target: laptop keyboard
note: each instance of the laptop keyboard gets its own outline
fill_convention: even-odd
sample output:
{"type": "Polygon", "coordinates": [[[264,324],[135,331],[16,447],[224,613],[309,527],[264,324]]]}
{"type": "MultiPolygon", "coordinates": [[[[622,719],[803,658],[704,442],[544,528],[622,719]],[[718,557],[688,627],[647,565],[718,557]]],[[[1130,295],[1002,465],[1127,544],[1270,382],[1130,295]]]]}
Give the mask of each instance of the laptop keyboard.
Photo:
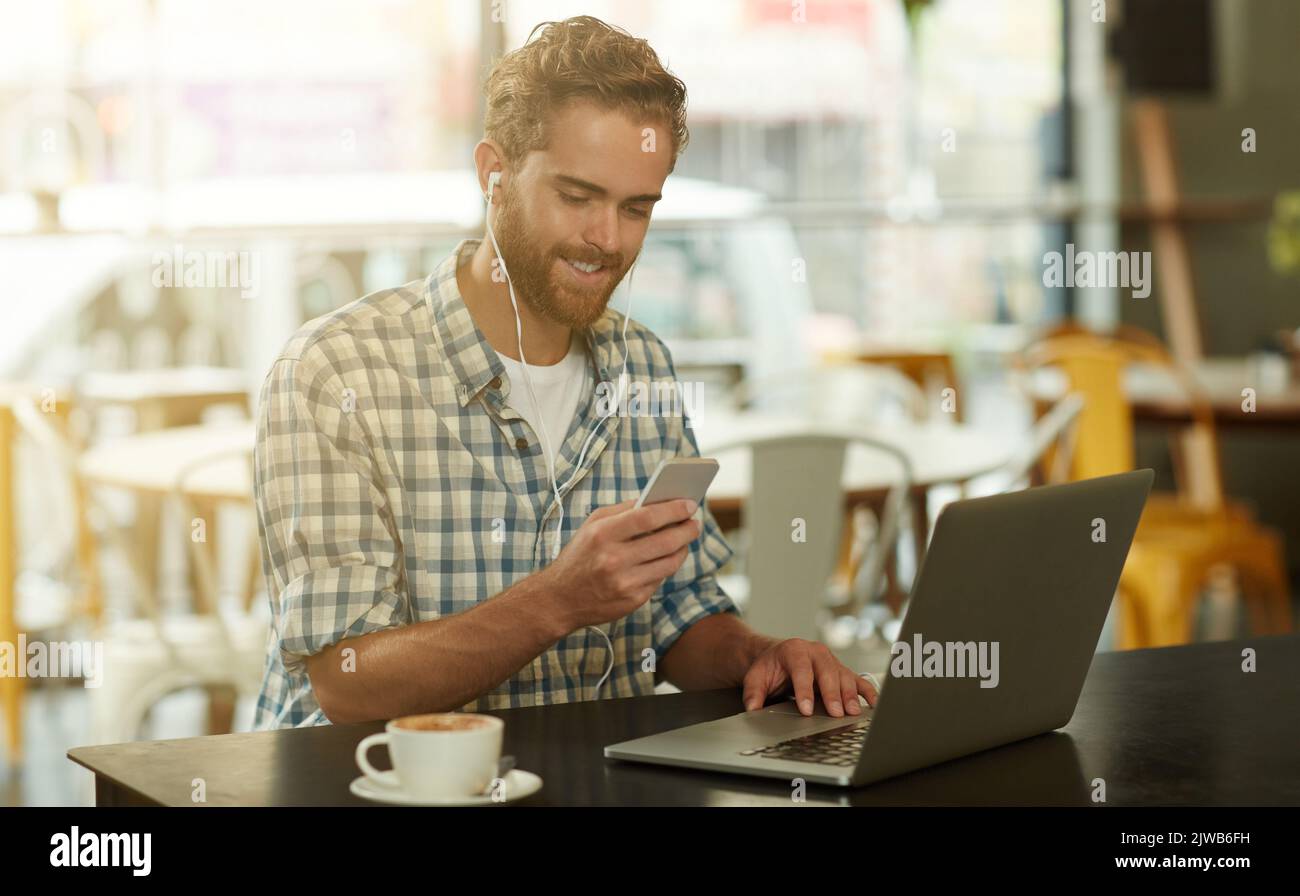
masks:
{"type": "Polygon", "coordinates": [[[870,720],[865,720],[814,734],[782,741],[766,747],[740,751],[740,755],[751,756],[756,755],[765,758],[816,763],[844,767],[855,766],[862,749],[870,720]]]}

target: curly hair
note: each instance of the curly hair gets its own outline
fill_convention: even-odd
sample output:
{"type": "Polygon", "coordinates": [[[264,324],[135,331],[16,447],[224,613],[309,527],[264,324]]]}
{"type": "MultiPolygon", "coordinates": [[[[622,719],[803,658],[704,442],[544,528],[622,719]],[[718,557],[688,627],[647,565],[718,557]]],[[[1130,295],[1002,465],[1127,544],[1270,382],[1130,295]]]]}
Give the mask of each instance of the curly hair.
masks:
{"type": "Polygon", "coordinates": [[[510,165],[518,165],[530,151],[544,149],[549,145],[546,123],[551,113],[576,100],[589,100],[606,109],[621,111],[637,119],[649,118],[667,125],[672,141],[671,172],[690,138],[686,123],[686,89],[684,83],[665,69],[650,44],[592,16],[577,16],[558,22],[544,22],[534,27],[524,45],[500,58],[486,79],[485,135],[500,144],[510,165]]]}

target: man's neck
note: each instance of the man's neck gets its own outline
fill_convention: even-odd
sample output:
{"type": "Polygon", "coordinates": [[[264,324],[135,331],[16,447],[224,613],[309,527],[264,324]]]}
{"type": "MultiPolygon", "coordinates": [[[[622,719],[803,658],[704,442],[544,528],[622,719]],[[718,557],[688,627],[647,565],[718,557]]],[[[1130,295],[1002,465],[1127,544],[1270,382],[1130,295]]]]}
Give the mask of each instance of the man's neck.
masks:
{"type": "MultiPolygon", "coordinates": [[[[492,277],[492,262],[495,257],[490,241],[482,239],[469,262],[457,268],[456,275],[458,289],[476,325],[496,352],[517,361],[521,360],[514,312],[507,283],[494,281],[492,277]]],[[[530,365],[547,366],[560,362],[569,353],[572,331],[567,327],[536,315],[524,300],[519,299],[519,314],[522,325],[524,352],[530,365]]]]}

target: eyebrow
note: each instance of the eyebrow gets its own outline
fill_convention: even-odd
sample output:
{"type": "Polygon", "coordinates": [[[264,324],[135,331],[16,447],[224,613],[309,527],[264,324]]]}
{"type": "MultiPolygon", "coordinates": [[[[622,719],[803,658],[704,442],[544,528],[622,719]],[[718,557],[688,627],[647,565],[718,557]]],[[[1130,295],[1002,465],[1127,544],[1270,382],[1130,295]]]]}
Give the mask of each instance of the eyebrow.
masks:
{"type": "MultiPolygon", "coordinates": [[[[554,176],[554,180],[573,186],[601,196],[607,195],[608,191],[603,187],[570,175],[558,174],[554,176]]],[[[662,199],[662,194],[643,194],[627,198],[626,202],[655,202],[662,199]]]]}

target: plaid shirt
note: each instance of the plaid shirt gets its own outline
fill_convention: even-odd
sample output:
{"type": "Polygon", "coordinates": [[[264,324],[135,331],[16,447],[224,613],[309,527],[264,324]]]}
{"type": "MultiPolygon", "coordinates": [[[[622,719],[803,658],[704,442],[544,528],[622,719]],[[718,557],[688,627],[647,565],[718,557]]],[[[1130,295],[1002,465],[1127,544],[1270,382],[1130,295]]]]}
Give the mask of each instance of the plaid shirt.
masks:
{"type": "MultiPolygon", "coordinates": [[[[457,288],[455,269],[470,258],[479,241],[465,239],[428,279],[377,292],[303,326],[281,351],[262,387],[255,454],[255,500],[273,623],[255,728],[327,724],[306,672],[306,658],[341,640],[459,613],[489,599],[549,562],[557,511],[541,443],[531,427],[508,403],[512,386],[501,361],[477,328],[457,288]]],[[[687,628],[711,613],[736,611],[714,576],[732,553],[706,508],[703,529],[683,566],[650,601],[628,616],[603,626],[614,647],[614,669],[599,696],[649,695],[655,686],[652,657],[661,658],[687,628]]],[[[684,416],[615,416],[602,424],[564,497],[563,544],[593,509],[637,496],[662,458],[698,455],[697,444],[684,416]]],[[[481,710],[591,699],[608,663],[608,649],[600,636],[582,628],[559,641],[499,686],[463,708],[481,710]]],[[[584,335],[590,365],[587,396],[557,454],[556,477],[568,483],[584,442],[608,406],[597,400],[595,382],[609,383],[619,372],[622,315],[610,308],[584,335]]],[[[627,372],[631,382],[664,385],[677,379],[668,350],[650,331],[631,321],[627,333],[627,372]]]]}

